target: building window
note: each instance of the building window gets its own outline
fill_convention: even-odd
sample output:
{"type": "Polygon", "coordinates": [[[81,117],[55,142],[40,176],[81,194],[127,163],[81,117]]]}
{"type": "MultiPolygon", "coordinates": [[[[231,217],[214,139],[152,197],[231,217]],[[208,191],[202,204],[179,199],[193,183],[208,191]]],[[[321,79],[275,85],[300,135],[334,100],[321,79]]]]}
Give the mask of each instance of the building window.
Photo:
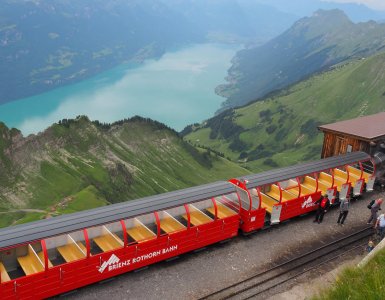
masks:
{"type": "Polygon", "coordinates": [[[352,145],[347,145],[347,151],[345,152],[349,153],[352,152],[352,145]]]}

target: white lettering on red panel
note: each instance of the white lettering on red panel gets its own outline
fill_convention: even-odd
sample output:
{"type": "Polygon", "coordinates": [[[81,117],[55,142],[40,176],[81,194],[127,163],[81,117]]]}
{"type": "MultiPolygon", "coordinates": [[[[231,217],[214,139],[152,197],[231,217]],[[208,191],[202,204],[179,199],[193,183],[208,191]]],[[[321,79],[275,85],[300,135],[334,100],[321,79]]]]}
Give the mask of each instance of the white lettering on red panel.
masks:
{"type": "Polygon", "coordinates": [[[124,261],[120,261],[120,259],[114,254],[112,254],[110,258],[106,261],[104,261],[100,267],[98,269],[99,272],[102,273],[106,270],[110,271],[122,268],[128,266],[151,259],[160,255],[166,254],[177,250],[179,246],[175,245],[155,251],[135,257],[124,261]]]}
{"type": "Polygon", "coordinates": [[[311,199],[311,196],[309,196],[308,199],[307,199],[303,202],[301,208],[302,206],[302,209],[311,207],[315,206],[315,202],[314,204],[312,197],[311,199]]]}

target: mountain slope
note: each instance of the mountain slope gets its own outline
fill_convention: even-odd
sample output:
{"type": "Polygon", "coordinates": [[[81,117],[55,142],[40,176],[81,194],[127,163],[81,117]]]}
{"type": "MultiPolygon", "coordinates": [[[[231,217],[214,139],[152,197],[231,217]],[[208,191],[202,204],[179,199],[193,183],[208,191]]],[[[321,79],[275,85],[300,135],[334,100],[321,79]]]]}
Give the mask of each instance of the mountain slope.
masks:
{"type": "Polygon", "coordinates": [[[349,59],[369,56],[382,50],[385,46],[385,24],[379,24],[372,22],[353,24],[342,11],[336,10],[327,11],[319,10],[310,17],[303,18],[295,23],[289,30],[262,46],[241,51],[237,54],[232,67],[229,71],[229,84],[217,87],[217,92],[227,98],[224,107],[232,107],[242,105],[261,97],[275,90],[283,88],[312,74],[323,70],[335,64],[349,59]]]}
{"type": "Polygon", "coordinates": [[[0,124],[0,226],[8,225],[15,221],[22,222],[34,219],[128,200],[214,181],[244,174],[249,172],[222,158],[205,152],[201,153],[185,142],[173,131],[161,124],[150,120],[137,117],[110,125],[91,122],[85,117],[80,117],[75,120],[63,120],[59,124],[55,124],[39,135],[31,135],[25,139],[15,128],[11,130],[0,124]]]}
{"type": "Polygon", "coordinates": [[[319,158],[321,151],[323,136],[316,130],[318,125],[378,112],[385,111],[385,52],[366,59],[355,60],[343,65],[337,65],[332,70],[320,74],[294,85],[277,95],[250,104],[240,108],[228,110],[207,121],[200,125],[192,125],[183,131],[186,140],[193,144],[206,146],[227,156],[254,171],[265,170],[273,167],[290,165],[302,161],[319,158]]]}

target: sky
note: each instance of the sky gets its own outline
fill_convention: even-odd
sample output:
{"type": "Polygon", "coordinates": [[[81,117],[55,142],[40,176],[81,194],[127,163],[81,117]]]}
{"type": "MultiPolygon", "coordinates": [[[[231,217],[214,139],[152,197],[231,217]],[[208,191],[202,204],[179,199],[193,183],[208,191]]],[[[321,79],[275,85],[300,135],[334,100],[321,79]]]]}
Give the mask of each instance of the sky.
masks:
{"type": "Polygon", "coordinates": [[[330,2],[349,3],[353,3],[364,4],[373,9],[380,10],[385,10],[385,0],[322,0],[322,1],[326,2],[330,2]]]}

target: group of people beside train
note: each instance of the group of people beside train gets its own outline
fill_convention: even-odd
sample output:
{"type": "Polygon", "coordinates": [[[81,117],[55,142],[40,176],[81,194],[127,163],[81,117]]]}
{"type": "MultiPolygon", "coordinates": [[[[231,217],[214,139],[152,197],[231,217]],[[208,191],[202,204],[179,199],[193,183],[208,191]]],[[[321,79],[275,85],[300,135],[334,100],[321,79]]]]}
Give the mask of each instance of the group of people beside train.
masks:
{"type": "MultiPolygon", "coordinates": [[[[316,203],[318,206],[316,211],[315,220],[312,222],[315,222],[319,224],[322,223],[325,214],[328,210],[330,207],[330,201],[327,194],[326,194],[320,198],[316,203]]],[[[340,205],[339,208],[340,212],[337,220],[337,224],[343,226],[344,223],[348,214],[349,210],[350,203],[348,198],[347,198],[340,201],[340,205]]]]}
{"type": "MultiPolygon", "coordinates": [[[[382,197],[377,199],[373,200],[367,206],[370,211],[370,215],[367,221],[367,225],[374,225],[374,229],[377,231],[379,236],[381,240],[385,237],[385,213],[379,214],[383,201],[382,197]]],[[[322,223],[324,216],[330,207],[330,200],[328,199],[328,195],[325,194],[316,202],[317,206],[314,222],[319,224],[322,223]]],[[[349,197],[340,201],[339,208],[339,213],[337,221],[337,224],[343,226],[346,219],[348,215],[350,203],[349,197]]]]}

